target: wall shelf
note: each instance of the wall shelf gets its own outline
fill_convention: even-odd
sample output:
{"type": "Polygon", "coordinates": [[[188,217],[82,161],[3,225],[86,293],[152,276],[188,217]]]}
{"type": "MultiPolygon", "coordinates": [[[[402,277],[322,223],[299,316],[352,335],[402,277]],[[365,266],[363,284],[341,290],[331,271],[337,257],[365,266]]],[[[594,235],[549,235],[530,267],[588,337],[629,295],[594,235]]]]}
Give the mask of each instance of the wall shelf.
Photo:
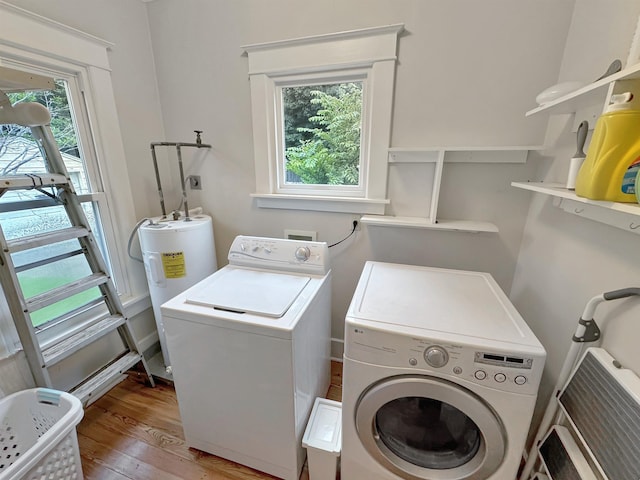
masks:
{"type": "Polygon", "coordinates": [[[604,78],[560,97],[531,110],[526,112],[526,116],[530,116],[539,113],[545,112],[555,114],[572,113],[595,104],[601,101],[604,108],[604,102],[611,84],[618,81],[625,80],[636,80],[640,79],[640,63],[639,63],[604,78]]]}
{"type": "Polygon", "coordinates": [[[496,233],[499,231],[496,225],[488,222],[457,220],[447,220],[439,219],[434,223],[429,218],[415,217],[389,216],[366,215],[360,218],[361,223],[368,225],[383,227],[391,227],[453,231],[476,233],[483,232],[496,233]]]}
{"type": "Polygon", "coordinates": [[[495,233],[499,231],[496,225],[489,222],[470,220],[454,220],[437,218],[437,213],[444,163],[508,163],[521,164],[526,162],[529,150],[542,150],[543,146],[502,146],[470,147],[466,146],[458,147],[446,146],[448,147],[391,147],[388,151],[388,167],[403,169],[402,165],[417,164],[433,164],[433,179],[430,192],[431,200],[428,214],[424,216],[366,215],[361,218],[361,223],[371,226],[422,229],[476,233],[481,232],[495,233]]]}
{"type": "Polygon", "coordinates": [[[393,147],[389,148],[389,156],[388,160],[389,164],[413,163],[436,163],[441,153],[444,155],[444,163],[525,163],[527,158],[528,152],[534,150],[542,150],[544,146],[508,146],[490,147],[427,147],[423,148],[403,147],[393,147]]]}
{"type": "Polygon", "coordinates": [[[512,182],[512,186],[518,188],[555,197],[554,205],[566,212],[625,230],[640,235],[640,204],[598,201],[580,197],[560,184],[529,182],[512,182]]]}

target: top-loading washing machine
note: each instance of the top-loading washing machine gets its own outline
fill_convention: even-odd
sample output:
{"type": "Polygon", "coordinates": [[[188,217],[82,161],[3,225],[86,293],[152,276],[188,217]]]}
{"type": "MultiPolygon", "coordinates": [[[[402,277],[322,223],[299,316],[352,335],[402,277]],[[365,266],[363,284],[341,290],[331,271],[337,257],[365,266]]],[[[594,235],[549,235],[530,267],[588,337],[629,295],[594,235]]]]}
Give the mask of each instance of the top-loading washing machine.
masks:
{"type": "Polygon", "coordinates": [[[545,350],[490,274],[375,262],[366,262],[346,317],[343,375],[343,430],[342,479],[347,480],[513,480],[516,476],[531,420],[546,356],[545,350]]]}
{"type": "Polygon", "coordinates": [[[298,480],[305,458],[301,441],[315,398],[326,394],[330,381],[330,308],[331,292],[327,243],[240,236],[234,240],[228,255],[229,264],[161,306],[186,444],[190,446],[288,480],[298,480]]]}

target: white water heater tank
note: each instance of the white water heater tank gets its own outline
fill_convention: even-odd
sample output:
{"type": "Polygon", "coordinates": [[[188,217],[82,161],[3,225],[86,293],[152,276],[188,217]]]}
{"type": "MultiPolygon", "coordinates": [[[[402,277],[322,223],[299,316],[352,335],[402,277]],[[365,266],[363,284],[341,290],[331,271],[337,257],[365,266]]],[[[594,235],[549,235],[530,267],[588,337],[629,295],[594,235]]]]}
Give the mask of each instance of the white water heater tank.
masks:
{"type": "Polygon", "coordinates": [[[144,264],[165,367],[169,368],[171,364],[167,347],[160,307],[165,302],[216,271],[217,267],[212,219],[209,215],[200,214],[188,218],[182,217],[177,220],[154,218],[151,223],[146,223],[139,227],[139,235],[144,264]]]}

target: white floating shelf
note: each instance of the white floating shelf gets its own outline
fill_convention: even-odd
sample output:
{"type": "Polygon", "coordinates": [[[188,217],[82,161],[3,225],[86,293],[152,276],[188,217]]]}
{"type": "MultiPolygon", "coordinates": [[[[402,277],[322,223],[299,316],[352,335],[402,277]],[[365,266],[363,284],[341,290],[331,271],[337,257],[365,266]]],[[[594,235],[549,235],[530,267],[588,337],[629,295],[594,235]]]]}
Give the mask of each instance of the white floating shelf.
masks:
{"type": "Polygon", "coordinates": [[[562,184],[527,182],[512,182],[511,186],[551,196],[559,199],[553,204],[566,212],[628,231],[633,233],[640,234],[640,205],[632,203],[624,203],[593,200],[577,196],[574,191],[567,190],[562,184]]]}
{"type": "Polygon", "coordinates": [[[412,147],[392,147],[388,149],[389,155],[388,160],[389,164],[400,163],[436,163],[440,154],[444,152],[444,163],[525,163],[527,158],[528,152],[534,150],[542,150],[544,146],[501,146],[499,147],[412,147]]]}
{"type": "Polygon", "coordinates": [[[499,231],[496,225],[488,222],[457,220],[450,220],[438,219],[437,223],[433,223],[430,218],[418,217],[384,216],[378,215],[367,215],[360,218],[360,223],[367,225],[386,227],[409,228],[467,232],[471,233],[482,232],[496,233],[499,231]]]}
{"type": "Polygon", "coordinates": [[[512,186],[519,188],[575,201],[581,203],[596,206],[600,208],[616,211],[633,215],[640,216],[640,205],[633,203],[625,203],[593,200],[577,196],[574,191],[566,189],[562,184],[547,183],[541,182],[512,182],[512,186]]]}
{"type": "Polygon", "coordinates": [[[640,63],[639,63],[604,78],[560,97],[531,110],[525,113],[527,117],[538,113],[545,112],[557,114],[568,113],[572,113],[601,101],[604,108],[604,103],[609,85],[613,82],[620,80],[640,79],[640,63]]]}

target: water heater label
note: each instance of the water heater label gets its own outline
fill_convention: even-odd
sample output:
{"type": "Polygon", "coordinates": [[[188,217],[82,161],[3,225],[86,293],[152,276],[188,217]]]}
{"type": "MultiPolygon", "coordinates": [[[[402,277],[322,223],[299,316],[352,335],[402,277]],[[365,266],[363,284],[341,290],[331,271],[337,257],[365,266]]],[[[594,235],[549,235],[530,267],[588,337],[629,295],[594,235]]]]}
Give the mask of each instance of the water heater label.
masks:
{"type": "Polygon", "coordinates": [[[186,268],[185,263],[184,252],[168,252],[166,253],[162,253],[162,263],[165,277],[168,279],[172,279],[181,278],[186,276],[186,268]]]}

